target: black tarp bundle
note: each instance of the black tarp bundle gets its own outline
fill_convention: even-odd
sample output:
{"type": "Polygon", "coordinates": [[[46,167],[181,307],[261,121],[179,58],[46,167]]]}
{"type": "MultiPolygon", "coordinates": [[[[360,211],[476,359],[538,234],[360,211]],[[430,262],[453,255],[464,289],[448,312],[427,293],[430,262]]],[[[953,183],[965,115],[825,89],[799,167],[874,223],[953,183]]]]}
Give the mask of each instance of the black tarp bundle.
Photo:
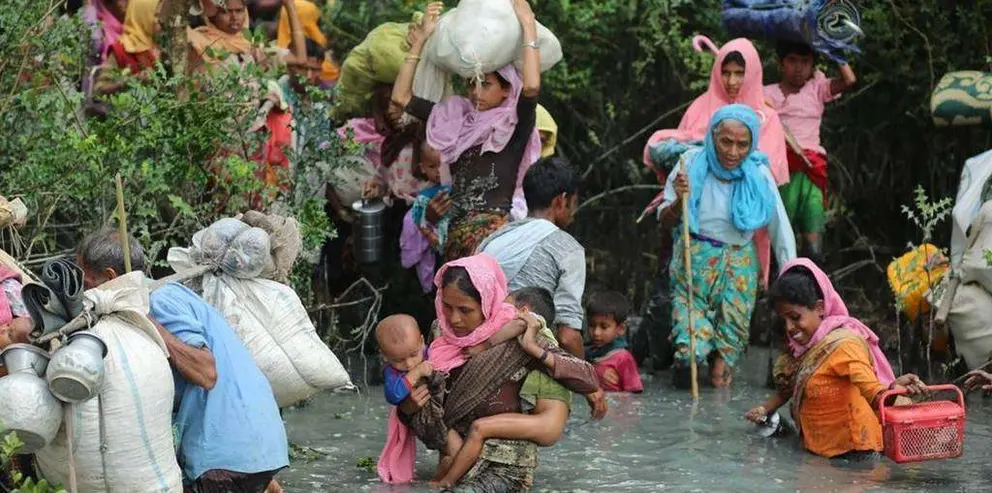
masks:
{"type": "Polygon", "coordinates": [[[847,51],[861,53],[855,42],[862,33],[860,29],[860,16],[853,4],[846,0],[724,0],[722,18],[726,30],[734,37],[764,38],[806,43],[815,50],[839,61],[843,60],[847,51]]]}

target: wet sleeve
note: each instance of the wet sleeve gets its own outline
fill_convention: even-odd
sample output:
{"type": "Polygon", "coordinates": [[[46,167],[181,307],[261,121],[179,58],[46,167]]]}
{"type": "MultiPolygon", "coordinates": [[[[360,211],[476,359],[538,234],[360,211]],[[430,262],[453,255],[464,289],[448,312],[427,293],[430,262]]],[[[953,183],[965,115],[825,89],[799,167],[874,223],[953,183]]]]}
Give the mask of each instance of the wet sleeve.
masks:
{"type": "Polygon", "coordinates": [[[433,110],[435,103],[416,96],[413,96],[403,111],[425,122],[429,119],[430,115],[433,110]]]}
{"type": "Polygon", "coordinates": [[[586,277],[586,267],[584,250],[580,248],[570,253],[559,262],[563,273],[559,277],[554,296],[554,304],[556,311],[555,325],[564,325],[576,330],[581,331],[583,327],[583,319],[584,315],[581,303],[583,295],[586,277]]]}
{"type": "Polygon", "coordinates": [[[187,303],[183,303],[179,297],[184,293],[176,293],[176,288],[166,287],[153,292],[150,296],[150,308],[149,315],[179,340],[185,344],[195,348],[205,348],[209,349],[205,335],[206,327],[187,303]]]}
{"type": "Polygon", "coordinates": [[[795,238],[788,215],[771,171],[766,166],[761,169],[768,185],[771,189],[775,202],[771,220],[768,226],[768,230],[777,262],[781,266],[797,257],[795,238]]]}
{"type": "Polygon", "coordinates": [[[397,371],[388,366],[384,371],[384,392],[386,401],[390,404],[396,406],[400,405],[410,394],[410,388],[404,374],[397,371]]]}
{"type": "Polygon", "coordinates": [[[625,392],[639,393],[643,391],[643,385],[638,370],[636,362],[630,352],[622,352],[617,366],[621,381],[621,389],[625,392]]]}
{"type": "Polygon", "coordinates": [[[555,357],[555,367],[553,372],[541,363],[536,362],[540,369],[551,376],[569,390],[581,394],[588,394],[599,390],[599,386],[595,371],[591,364],[568,353],[551,342],[538,338],[538,344],[555,357]]]}
{"type": "Polygon", "coordinates": [[[872,364],[870,355],[864,345],[856,341],[846,341],[841,343],[827,361],[828,368],[837,376],[849,378],[850,382],[858,389],[860,394],[871,404],[879,393],[886,390],[886,386],[879,381],[876,375],[872,364]]]}

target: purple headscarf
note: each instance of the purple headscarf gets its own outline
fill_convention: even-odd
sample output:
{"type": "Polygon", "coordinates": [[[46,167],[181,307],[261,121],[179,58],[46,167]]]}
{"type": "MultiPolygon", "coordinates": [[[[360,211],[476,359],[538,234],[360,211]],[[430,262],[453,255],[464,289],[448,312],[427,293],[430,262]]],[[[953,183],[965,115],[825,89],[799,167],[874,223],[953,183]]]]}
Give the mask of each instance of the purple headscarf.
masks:
{"type": "MultiPolygon", "coordinates": [[[[508,144],[518,122],[516,106],[521,94],[523,82],[519,73],[513,65],[507,65],[496,72],[511,85],[510,93],[500,106],[486,111],[479,111],[467,98],[460,96],[449,97],[434,108],[427,123],[427,143],[441,154],[442,174],[468,149],[481,145],[481,152],[500,152],[508,144]]],[[[541,146],[538,130],[535,128],[532,132],[518,170],[516,188],[521,189],[523,178],[528,168],[540,158],[541,146]]],[[[442,176],[442,183],[450,184],[450,177],[442,176]]]]}

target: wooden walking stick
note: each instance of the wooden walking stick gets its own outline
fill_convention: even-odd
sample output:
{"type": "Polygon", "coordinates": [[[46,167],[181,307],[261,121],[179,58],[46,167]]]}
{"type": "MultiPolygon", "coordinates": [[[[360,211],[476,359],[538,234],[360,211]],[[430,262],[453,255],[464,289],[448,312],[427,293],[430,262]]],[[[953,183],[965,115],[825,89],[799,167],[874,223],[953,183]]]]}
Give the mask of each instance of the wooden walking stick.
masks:
{"type": "MultiPolygon", "coordinates": [[[[683,224],[682,233],[684,248],[684,264],[688,296],[687,300],[688,304],[687,311],[688,316],[690,376],[691,382],[691,393],[693,400],[698,400],[699,396],[695,347],[695,328],[693,314],[693,289],[691,259],[691,248],[689,218],[689,210],[688,201],[691,194],[687,193],[682,196],[682,222],[683,224]]],[[[680,173],[686,173],[684,157],[680,157],[680,173]]]]}
{"type": "Polygon", "coordinates": [[[127,232],[126,215],[124,203],[122,178],[119,172],[116,176],[116,192],[118,216],[120,231],[120,236],[124,259],[125,274],[130,273],[132,268],[131,264],[130,247],[129,238],[127,232]]]}

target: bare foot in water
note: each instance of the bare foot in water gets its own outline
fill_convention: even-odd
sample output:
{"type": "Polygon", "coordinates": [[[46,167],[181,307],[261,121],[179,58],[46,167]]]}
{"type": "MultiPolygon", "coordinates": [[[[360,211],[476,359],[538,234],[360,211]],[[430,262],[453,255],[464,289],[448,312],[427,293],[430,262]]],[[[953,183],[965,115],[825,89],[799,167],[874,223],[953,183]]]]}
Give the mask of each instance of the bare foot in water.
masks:
{"type": "Polygon", "coordinates": [[[719,354],[712,359],[710,374],[710,380],[712,385],[717,388],[726,388],[730,386],[732,382],[732,372],[723,359],[719,354]]]}
{"type": "Polygon", "coordinates": [[[439,460],[438,469],[431,482],[431,487],[445,487],[450,485],[441,484],[451,467],[454,457],[442,455],[439,460]]]}
{"type": "Polygon", "coordinates": [[[450,482],[446,481],[433,481],[429,482],[429,487],[440,489],[449,488],[453,485],[450,482]]]}
{"type": "Polygon", "coordinates": [[[283,493],[283,490],[279,484],[275,479],[272,479],[266,489],[264,493],[283,493]]]}

